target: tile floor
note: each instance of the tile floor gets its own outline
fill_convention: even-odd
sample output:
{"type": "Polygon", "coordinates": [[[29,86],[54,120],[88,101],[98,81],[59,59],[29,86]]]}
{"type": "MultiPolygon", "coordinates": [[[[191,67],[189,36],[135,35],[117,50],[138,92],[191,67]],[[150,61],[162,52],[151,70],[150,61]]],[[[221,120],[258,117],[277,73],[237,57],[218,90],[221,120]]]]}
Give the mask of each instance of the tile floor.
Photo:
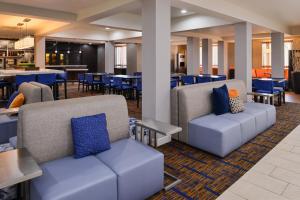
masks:
{"type": "Polygon", "coordinates": [[[300,200],[300,126],[299,126],[294,130],[263,158],[249,171],[240,179],[235,183],[218,198],[218,200],[294,200],[300,200]]]}

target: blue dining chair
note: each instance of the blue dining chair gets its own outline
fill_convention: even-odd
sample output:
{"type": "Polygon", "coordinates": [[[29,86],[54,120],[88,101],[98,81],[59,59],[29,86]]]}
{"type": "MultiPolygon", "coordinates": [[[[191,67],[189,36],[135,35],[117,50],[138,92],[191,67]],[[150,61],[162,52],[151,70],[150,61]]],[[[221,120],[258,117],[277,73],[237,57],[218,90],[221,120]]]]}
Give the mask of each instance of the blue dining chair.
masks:
{"type": "Polygon", "coordinates": [[[67,99],[67,72],[62,72],[64,73],[58,73],[56,77],[56,80],[57,94],[59,98],[59,85],[62,84],[64,85],[64,91],[65,99],[67,99]]]}
{"type": "Polygon", "coordinates": [[[15,81],[16,85],[16,89],[18,89],[18,88],[21,84],[25,82],[29,82],[36,81],[36,76],[35,74],[31,74],[29,75],[16,75],[15,81]]]}
{"type": "Polygon", "coordinates": [[[223,81],[227,79],[226,75],[218,75],[217,74],[218,78],[214,78],[213,80],[214,82],[217,81],[223,81]]]}
{"type": "Polygon", "coordinates": [[[90,73],[86,73],[85,75],[86,87],[86,91],[88,91],[91,86],[92,93],[95,89],[96,86],[96,89],[102,85],[102,82],[99,80],[94,80],[94,75],[90,73]]]}
{"type": "Polygon", "coordinates": [[[187,76],[182,76],[181,78],[183,85],[191,85],[195,83],[194,80],[194,76],[192,75],[185,75],[187,76]]]}
{"type": "Polygon", "coordinates": [[[56,87],[56,78],[57,74],[53,73],[48,73],[50,74],[37,74],[36,77],[37,82],[42,84],[47,85],[52,89],[55,100],[56,99],[58,98],[58,94],[57,93],[58,91],[56,87]]]}
{"type": "Polygon", "coordinates": [[[137,107],[138,108],[139,108],[139,104],[140,96],[142,96],[142,80],[140,77],[138,80],[137,78],[136,93],[137,107]]]}
{"type": "Polygon", "coordinates": [[[126,93],[129,97],[129,95],[132,91],[133,90],[133,86],[123,82],[123,79],[119,77],[113,77],[113,84],[112,88],[113,87],[115,91],[115,93],[121,93],[126,96],[126,93]]]}
{"type": "Polygon", "coordinates": [[[136,76],[142,76],[142,72],[134,72],[133,75],[136,76]]]}
{"type": "Polygon", "coordinates": [[[280,90],[279,90],[275,88],[274,89],[274,84],[273,80],[261,80],[259,79],[255,81],[255,85],[254,86],[256,89],[255,93],[261,93],[274,94],[274,96],[278,96],[278,104],[281,105],[281,94],[280,90]]]}
{"type": "Polygon", "coordinates": [[[212,82],[212,80],[210,76],[196,76],[196,83],[203,83],[212,82]]]}
{"type": "Polygon", "coordinates": [[[170,82],[170,86],[172,90],[174,88],[177,87],[177,82],[178,84],[177,80],[172,78],[170,82]]]}
{"type": "Polygon", "coordinates": [[[86,84],[85,75],[84,73],[79,73],[77,79],[78,77],[78,92],[80,89],[81,84],[82,86],[82,91],[84,91],[84,88],[86,84]]]}
{"type": "Polygon", "coordinates": [[[285,102],[285,93],[286,85],[287,81],[283,81],[277,82],[279,81],[274,81],[274,85],[275,89],[278,89],[281,93],[283,103],[285,104],[286,100],[285,102]]]}
{"type": "Polygon", "coordinates": [[[104,88],[104,94],[106,91],[107,88],[110,95],[111,91],[111,90],[113,86],[113,83],[111,79],[110,75],[106,74],[108,75],[103,75],[102,78],[102,84],[104,88]]]}

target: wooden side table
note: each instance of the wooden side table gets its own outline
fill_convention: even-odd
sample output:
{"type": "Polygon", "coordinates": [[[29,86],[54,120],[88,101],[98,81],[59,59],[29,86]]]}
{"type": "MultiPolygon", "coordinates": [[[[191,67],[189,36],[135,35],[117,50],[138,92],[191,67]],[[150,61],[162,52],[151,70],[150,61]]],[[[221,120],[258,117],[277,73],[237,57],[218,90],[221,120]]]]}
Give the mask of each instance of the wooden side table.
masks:
{"type": "Polygon", "coordinates": [[[23,198],[18,197],[18,199],[30,199],[30,194],[29,181],[33,179],[42,175],[42,170],[31,156],[29,152],[24,148],[22,149],[18,149],[0,153],[0,189],[1,189],[18,184],[22,184],[24,189],[23,198]]]}
{"type": "MultiPolygon", "coordinates": [[[[171,137],[175,134],[179,134],[182,130],[182,128],[166,123],[155,120],[145,118],[142,120],[138,120],[136,123],[135,139],[144,142],[144,129],[149,130],[149,134],[148,145],[149,145],[155,148],[160,146],[171,141],[171,137]],[[138,137],[138,133],[137,128],[140,127],[141,129],[139,133],[140,133],[140,137],[138,137]]],[[[181,182],[181,179],[165,171],[164,170],[164,174],[174,180],[172,183],[164,187],[165,190],[168,190],[172,188],[181,182]]]]}

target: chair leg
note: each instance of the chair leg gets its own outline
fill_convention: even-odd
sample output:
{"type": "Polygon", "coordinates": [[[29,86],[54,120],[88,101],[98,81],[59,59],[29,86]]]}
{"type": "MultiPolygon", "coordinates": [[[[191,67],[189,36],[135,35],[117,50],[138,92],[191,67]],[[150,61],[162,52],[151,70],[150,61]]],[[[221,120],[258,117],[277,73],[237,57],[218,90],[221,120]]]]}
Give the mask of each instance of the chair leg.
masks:
{"type": "Polygon", "coordinates": [[[78,92],[80,89],[80,85],[81,85],[79,80],[78,83],[78,92]]]}
{"type": "Polygon", "coordinates": [[[283,103],[285,104],[286,103],[285,96],[285,91],[283,91],[282,95],[283,103]]]}
{"type": "Polygon", "coordinates": [[[64,84],[64,89],[65,95],[65,99],[67,99],[67,81],[65,81],[64,84]]]}

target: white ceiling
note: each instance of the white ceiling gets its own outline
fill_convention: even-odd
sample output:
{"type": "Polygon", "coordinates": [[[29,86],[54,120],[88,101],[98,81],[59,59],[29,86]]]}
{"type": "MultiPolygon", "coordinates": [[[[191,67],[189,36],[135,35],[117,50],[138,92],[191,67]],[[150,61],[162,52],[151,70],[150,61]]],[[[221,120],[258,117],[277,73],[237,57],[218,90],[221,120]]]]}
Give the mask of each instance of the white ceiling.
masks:
{"type": "Polygon", "coordinates": [[[15,4],[24,5],[28,6],[55,10],[68,12],[77,13],[81,10],[84,9],[92,7],[99,4],[100,3],[108,0],[0,0],[0,2],[10,3],[15,4]]]}
{"type": "Polygon", "coordinates": [[[300,1],[298,0],[225,0],[225,1],[233,3],[240,7],[257,13],[258,14],[272,18],[280,21],[285,24],[289,26],[293,26],[300,25],[300,14],[299,10],[300,6],[300,1]]]}

